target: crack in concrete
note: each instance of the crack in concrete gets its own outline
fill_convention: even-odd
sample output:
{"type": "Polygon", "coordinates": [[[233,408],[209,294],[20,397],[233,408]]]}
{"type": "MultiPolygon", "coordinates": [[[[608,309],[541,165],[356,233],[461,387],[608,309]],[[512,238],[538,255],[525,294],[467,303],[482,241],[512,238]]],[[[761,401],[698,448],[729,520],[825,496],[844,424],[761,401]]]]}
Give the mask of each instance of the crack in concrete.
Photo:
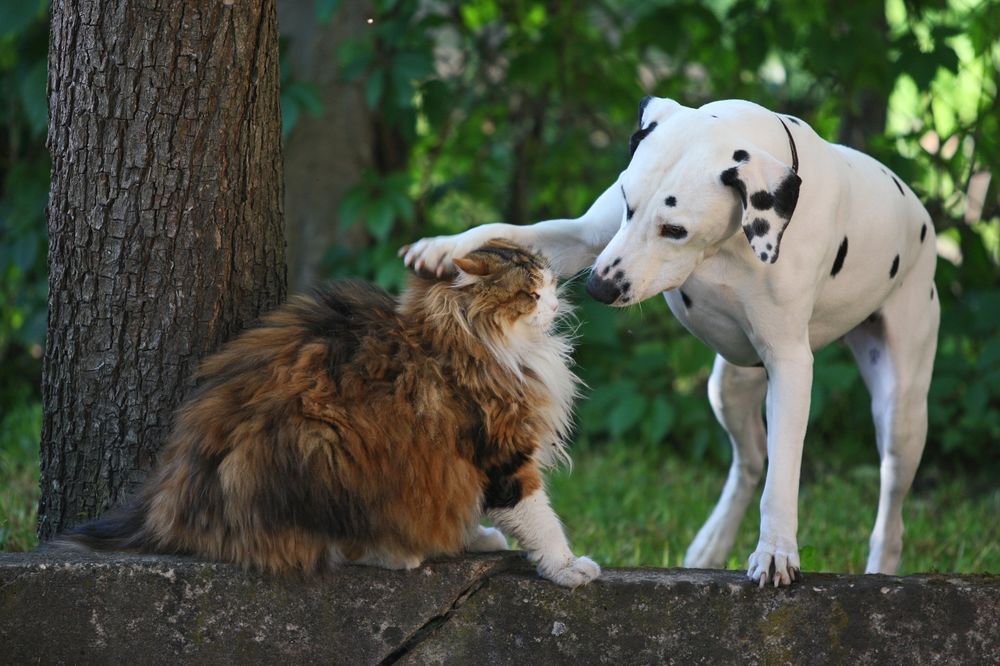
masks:
{"type": "Polygon", "coordinates": [[[489,580],[495,576],[509,571],[512,567],[512,558],[504,558],[475,578],[457,594],[445,611],[432,616],[419,627],[395,649],[379,662],[379,666],[389,666],[397,663],[435,633],[439,628],[448,623],[454,614],[477,593],[488,584],[489,580]]]}

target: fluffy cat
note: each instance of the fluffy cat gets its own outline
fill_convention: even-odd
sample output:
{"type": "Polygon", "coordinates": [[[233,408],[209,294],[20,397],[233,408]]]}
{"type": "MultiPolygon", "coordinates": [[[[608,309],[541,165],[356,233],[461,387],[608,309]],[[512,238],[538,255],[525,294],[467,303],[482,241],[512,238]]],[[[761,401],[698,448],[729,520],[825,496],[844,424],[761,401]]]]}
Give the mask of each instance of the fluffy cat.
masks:
{"type": "Polygon", "coordinates": [[[597,578],[601,569],[590,559],[573,555],[543,487],[542,469],[563,457],[578,380],[570,369],[570,341],[552,331],[561,308],[552,273],[541,256],[505,241],[493,241],[454,263],[462,270],[452,282],[413,277],[399,302],[374,285],[345,280],[280,307],[202,363],[197,391],[181,408],[158,467],[130,505],[70,530],[62,539],[91,548],[193,554],[268,571],[313,573],[336,563],[358,563],[393,568],[414,568],[431,555],[507,548],[503,532],[478,525],[484,512],[497,526],[516,537],[545,578],[570,588],[597,578]]]}

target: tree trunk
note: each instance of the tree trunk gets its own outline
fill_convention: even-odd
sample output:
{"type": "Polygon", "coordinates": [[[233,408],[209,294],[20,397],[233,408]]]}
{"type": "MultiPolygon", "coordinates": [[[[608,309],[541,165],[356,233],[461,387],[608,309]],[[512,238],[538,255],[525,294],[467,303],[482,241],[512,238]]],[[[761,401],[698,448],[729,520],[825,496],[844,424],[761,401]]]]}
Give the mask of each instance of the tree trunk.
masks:
{"type": "Polygon", "coordinates": [[[279,0],[278,7],[282,34],[289,38],[286,56],[294,77],[317,85],[323,105],[321,117],[302,115],[287,139],[284,160],[286,184],[286,236],[288,243],[289,281],[295,290],[305,289],[322,278],[321,264],[326,251],[334,245],[358,248],[367,240],[363,228],[341,229],[338,208],[345,194],[360,182],[362,173],[373,165],[373,119],[365,101],[361,83],[344,81],[337,65],[337,48],[369,27],[364,19],[372,14],[368,2],[343,2],[330,21],[324,24],[316,20],[314,3],[300,0],[279,0]]]}
{"type": "Polygon", "coordinates": [[[43,377],[44,416],[41,449],[40,539],[44,539],[125,499],[153,465],[175,409],[190,387],[199,359],[285,297],[277,26],[274,0],[58,0],[53,3],[49,61],[49,149],[52,156],[52,186],[47,212],[49,239],[49,318],[43,377]]]}

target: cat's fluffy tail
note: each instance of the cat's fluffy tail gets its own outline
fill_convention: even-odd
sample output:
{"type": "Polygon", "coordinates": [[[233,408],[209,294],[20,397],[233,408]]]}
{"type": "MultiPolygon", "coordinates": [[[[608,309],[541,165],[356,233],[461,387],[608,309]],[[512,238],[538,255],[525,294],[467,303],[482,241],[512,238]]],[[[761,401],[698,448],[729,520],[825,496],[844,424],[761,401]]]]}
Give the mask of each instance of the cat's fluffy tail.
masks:
{"type": "Polygon", "coordinates": [[[49,543],[54,546],[64,546],[103,551],[127,551],[148,550],[152,543],[151,533],[146,524],[146,517],[149,507],[148,501],[144,498],[136,498],[124,506],[114,509],[99,517],[73,527],[60,534],[49,543]]]}

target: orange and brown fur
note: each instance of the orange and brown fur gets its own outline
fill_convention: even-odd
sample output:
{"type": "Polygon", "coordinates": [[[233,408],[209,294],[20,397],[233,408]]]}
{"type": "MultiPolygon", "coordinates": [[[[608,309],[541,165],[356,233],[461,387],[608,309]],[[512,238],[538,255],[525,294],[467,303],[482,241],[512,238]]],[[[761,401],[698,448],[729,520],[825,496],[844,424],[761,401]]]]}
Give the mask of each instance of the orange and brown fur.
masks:
{"type": "Polygon", "coordinates": [[[541,256],[498,240],[455,262],[464,270],[453,283],[414,277],[399,302],[377,287],[358,281],[342,281],[282,306],[202,363],[198,390],[180,410],[158,467],[131,505],[70,531],[65,538],[95,548],[190,553],[274,572],[315,572],[335,562],[358,562],[393,567],[415,567],[425,556],[505,544],[500,534],[477,527],[483,511],[518,536],[547,576],[564,584],[580,584],[579,576],[559,580],[559,571],[579,560],[566,551],[535,552],[533,531],[551,532],[551,526],[519,526],[522,499],[544,497],[541,469],[561,456],[577,380],[569,369],[569,342],[551,331],[558,307],[553,278],[541,256]]]}

